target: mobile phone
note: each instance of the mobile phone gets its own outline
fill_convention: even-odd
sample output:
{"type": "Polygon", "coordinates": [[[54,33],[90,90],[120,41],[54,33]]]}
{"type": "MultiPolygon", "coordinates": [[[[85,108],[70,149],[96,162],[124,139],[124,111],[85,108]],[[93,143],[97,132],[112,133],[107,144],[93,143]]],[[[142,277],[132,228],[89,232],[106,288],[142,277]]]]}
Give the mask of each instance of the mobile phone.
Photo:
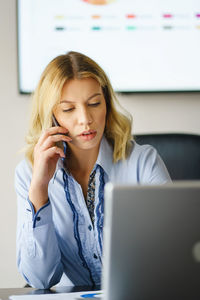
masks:
{"type": "MultiPolygon", "coordinates": [[[[52,122],[54,126],[60,126],[54,115],[52,115],[52,122]]],[[[66,155],[67,147],[67,142],[63,141],[62,140],[64,154],[66,155]]]]}

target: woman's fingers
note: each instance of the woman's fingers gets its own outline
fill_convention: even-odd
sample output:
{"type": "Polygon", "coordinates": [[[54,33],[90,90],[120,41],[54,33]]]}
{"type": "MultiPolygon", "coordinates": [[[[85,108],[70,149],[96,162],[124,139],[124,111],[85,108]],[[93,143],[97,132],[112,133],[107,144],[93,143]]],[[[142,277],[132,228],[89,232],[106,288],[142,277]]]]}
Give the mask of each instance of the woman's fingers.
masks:
{"type": "MultiPolygon", "coordinates": [[[[50,162],[53,168],[55,167],[54,165],[59,158],[60,157],[65,157],[65,155],[62,148],[56,146],[56,143],[64,141],[65,142],[69,142],[73,140],[70,137],[66,135],[68,132],[68,130],[62,127],[58,126],[47,129],[45,132],[43,132],[36,145],[34,149],[34,160],[39,161],[41,162],[41,158],[42,159],[44,163],[44,167],[48,162],[48,161],[52,159],[54,160],[50,162]]],[[[41,169],[41,164],[40,167],[41,169]]]]}
{"type": "MultiPolygon", "coordinates": [[[[65,158],[65,156],[64,152],[60,147],[54,146],[53,146],[44,151],[41,151],[39,156],[37,160],[36,161],[35,166],[39,167],[40,172],[41,170],[41,166],[45,167],[46,169],[46,163],[49,167],[50,166],[49,163],[51,159],[55,159],[57,160],[60,158],[58,157],[65,158]]],[[[54,166],[54,163],[53,164],[54,166]]]]}
{"type": "Polygon", "coordinates": [[[40,145],[42,145],[46,139],[50,136],[60,134],[66,134],[68,133],[68,129],[64,128],[60,126],[54,126],[56,127],[52,127],[44,131],[40,137],[37,144],[40,145]]]}
{"type": "Polygon", "coordinates": [[[64,158],[65,156],[65,155],[62,149],[56,146],[52,147],[48,149],[45,151],[46,155],[46,158],[47,160],[51,158],[55,158],[54,157],[56,154],[59,155],[59,156],[64,158]]]}
{"type": "Polygon", "coordinates": [[[52,135],[47,137],[46,139],[40,147],[41,147],[41,150],[45,150],[53,146],[57,142],[63,141],[68,142],[72,141],[73,140],[69,137],[64,135],[58,134],[54,135],[52,135]]]}

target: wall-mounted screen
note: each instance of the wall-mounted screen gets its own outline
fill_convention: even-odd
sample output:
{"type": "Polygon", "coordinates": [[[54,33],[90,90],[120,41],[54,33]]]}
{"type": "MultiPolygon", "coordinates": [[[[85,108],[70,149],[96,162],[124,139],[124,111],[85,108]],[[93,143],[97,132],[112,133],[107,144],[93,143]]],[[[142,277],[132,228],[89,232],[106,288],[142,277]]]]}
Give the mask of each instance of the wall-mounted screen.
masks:
{"type": "Polygon", "coordinates": [[[194,0],[62,0],[18,0],[18,42],[19,74],[19,88],[21,93],[29,93],[33,91],[45,66],[56,56],[67,52],[71,50],[81,52],[89,56],[98,62],[108,75],[116,92],[151,92],[174,91],[200,91],[200,0],[194,0]]]}

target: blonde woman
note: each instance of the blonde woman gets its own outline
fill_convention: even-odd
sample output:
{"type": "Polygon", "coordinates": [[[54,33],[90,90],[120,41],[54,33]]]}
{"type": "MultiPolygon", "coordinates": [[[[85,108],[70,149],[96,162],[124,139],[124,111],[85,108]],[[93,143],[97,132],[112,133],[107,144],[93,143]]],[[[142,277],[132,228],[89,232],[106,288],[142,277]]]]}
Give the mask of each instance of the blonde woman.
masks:
{"type": "Polygon", "coordinates": [[[170,180],[168,173],[161,159],[151,145],[140,146],[132,140],[131,131],[131,119],[116,110],[116,98],[108,78],[102,69],[91,58],[76,52],[70,52],[53,59],[44,71],[33,96],[32,112],[27,140],[26,158],[16,167],[15,184],[18,202],[17,249],[17,263],[20,272],[31,286],[38,288],[48,288],[60,282],[66,285],[71,284],[81,286],[100,285],[101,281],[103,224],[104,216],[104,186],[107,181],[136,184],[164,184],[170,180]]]}

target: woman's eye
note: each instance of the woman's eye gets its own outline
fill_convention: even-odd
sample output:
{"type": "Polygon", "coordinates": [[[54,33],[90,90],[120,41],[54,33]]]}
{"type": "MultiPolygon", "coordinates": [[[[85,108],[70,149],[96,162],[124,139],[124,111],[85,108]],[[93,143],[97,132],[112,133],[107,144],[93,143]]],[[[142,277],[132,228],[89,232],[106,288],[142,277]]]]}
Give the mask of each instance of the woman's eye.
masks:
{"type": "Polygon", "coordinates": [[[101,103],[99,102],[95,102],[97,103],[93,103],[87,104],[90,106],[96,107],[97,106],[101,103]]]}
{"type": "Polygon", "coordinates": [[[63,109],[63,112],[69,112],[73,110],[75,108],[70,108],[66,109],[63,109]]]}

